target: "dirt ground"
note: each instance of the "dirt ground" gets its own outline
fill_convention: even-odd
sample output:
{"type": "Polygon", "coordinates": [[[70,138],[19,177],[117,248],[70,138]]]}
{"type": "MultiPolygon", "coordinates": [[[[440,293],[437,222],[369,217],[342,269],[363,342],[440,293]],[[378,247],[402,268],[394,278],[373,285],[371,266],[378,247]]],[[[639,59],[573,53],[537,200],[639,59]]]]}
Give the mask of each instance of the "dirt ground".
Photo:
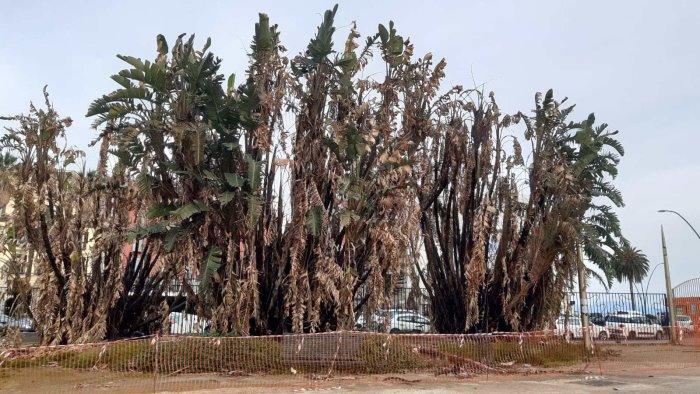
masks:
{"type": "MultiPolygon", "coordinates": [[[[649,392],[698,393],[700,382],[700,368],[679,370],[666,370],[655,374],[644,373],[616,373],[604,376],[587,374],[545,375],[522,377],[524,376],[513,376],[508,378],[498,377],[487,380],[481,377],[460,382],[406,383],[383,383],[375,382],[369,383],[363,382],[336,387],[332,392],[345,393],[358,393],[371,392],[377,394],[412,393],[434,393],[438,394],[449,393],[479,392],[486,393],[568,393],[615,392],[649,392]]],[[[260,391],[279,394],[301,392],[294,390],[260,391]]],[[[237,391],[218,391],[233,393],[237,391]]],[[[322,391],[313,389],[305,391],[322,391]]]]}
{"type": "Polygon", "coordinates": [[[337,386],[319,387],[275,388],[203,390],[187,392],[194,394],[246,393],[250,392],[283,394],[324,392],[390,394],[406,393],[421,394],[433,393],[437,394],[470,392],[493,393],[568,393],[566,394],[601,392],[649,392],[698,393],[700,385],[700,368],[669,369],[652,372],[648,371],[628,371],[602,375],[590,373],[586,371],[574,374],[555,374],[551,373],[525,376],[521,375],[495,376],[490,377],[480,376],[459,381],[434,379],[430,376],[417,374],[403,375],[401,380],[389,379],[382,377],[361,378],[353,381],[339,382],[337,386]]]}
{"type": "Polygon", "coordinates": [[[460,372],[443,374],[423,373],[380,375],[340,376],[264,375],[237,375],[225,376],[213,374],[182,374],[152,377],[141,374],[118,374],[92,370],[78,371],[49,366],[0,376],[0,391],[10,393],[154,393],[272,393],[329,392],[350,393],[371,392],[379,394],[403,393],[502,392],[572,393],[583,392],[698,392],[700,385],[700,348],[693,346],[676,346],[662,345],[628,346],[620,345],[605,348],[606,357],[596,357],[594,362],[553,370],[544,370],[526,366],[513,366],[519,372],[505,375],[477,375],[460,372]]]}

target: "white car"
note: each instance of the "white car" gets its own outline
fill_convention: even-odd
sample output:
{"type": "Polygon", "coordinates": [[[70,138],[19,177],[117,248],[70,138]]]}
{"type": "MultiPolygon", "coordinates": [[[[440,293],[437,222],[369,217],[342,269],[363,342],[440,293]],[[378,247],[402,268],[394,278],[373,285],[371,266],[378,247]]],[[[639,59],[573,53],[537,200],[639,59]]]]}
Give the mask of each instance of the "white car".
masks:
{"type": "Polygon", "coordinates": [[[680,330],[682,330],[684,334],[690,334],[694,333],[694,327],[693,322],[690,316],[678,314],[676,316],[676,323],[680,330]]]}
{"type": "Polygon", "coordinates": [[[357,319],[355,325],[355,329],[362,330],[374,330],[381,329],[384,325],[385,320],[389,324],[393,318],[396,313],[414,313],[413,311],[404,309],[387,309],[374,312],[369,315],[369,321],[365,321],[365,315],[363,312],[357,319]]]}
{"type": "MultiPolygon", "coordinates": [[[[580,318],[572,316],[567,319],[563,316],[560,316],[555,323],[555,334],[570,340],[573,339],[579,339],[583,338],[583,326],[580,318]]],[[[610,337],[610,333],[606,327],[605,327],[590,323],[589,327],[591,334],[591,338],[601,340],[606,340],[610,337]]]]}
{"type": "Polygon", "coordinates": [[[180,312],[170,312],[170,334],[192,334],[208,332],[210,322],[206,319],[201,318],[195,314],[192,314],[180,312]]]}
{"type": "Polygon", "coordinates": [[[426,317],[414,312],[395,312],[393,315],[387,326],[387,331],[391,333],[429,333],[431,330],[431,325],[430,320],[426,317]]]}
{"type": "Polygon", "coordinates": [[[633,312],[617,312],[606,317],[606,327],[612,337],[633,340],[638,339],[651,338],[659,340],[664,338],[664,331],[663,327],[648,317],[639,313],[633,312]]]}

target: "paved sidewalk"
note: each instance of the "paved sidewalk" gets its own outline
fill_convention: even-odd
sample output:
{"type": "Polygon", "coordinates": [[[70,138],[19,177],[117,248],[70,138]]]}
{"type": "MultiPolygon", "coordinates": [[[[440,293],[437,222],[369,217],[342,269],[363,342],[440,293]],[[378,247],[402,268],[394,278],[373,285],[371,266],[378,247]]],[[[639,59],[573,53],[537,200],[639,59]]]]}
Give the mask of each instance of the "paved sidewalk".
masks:
{"type": "MultiPolygon", "coordinates": [[[[516,377],[512,379],[502,377],[496,380],[487,380],[480,377],[473,380],[466,379],[462,382],[430,383],[411,383],[406,381],[394,380],[383,382],[369,382],[359,381],[333,387],[317,388],[276,389],[268,391],[253,390],[256,392],[282,394],[315,393],[352,393],[395,394],[404,393],[413,394],[438,394],[471,392],[488,393],[563,393],[572,394],[576,393],[621,392],[649,392],[698,393],[700,386],[700,368],[648,373],[631,372],[604,376],[579,374],[573,375],[539,375],[528,377],[516,377]]],[[[228,390],[200,391],[189,392],[201,394],[253,392],[245,389],[230,389],[228,390]]]]}

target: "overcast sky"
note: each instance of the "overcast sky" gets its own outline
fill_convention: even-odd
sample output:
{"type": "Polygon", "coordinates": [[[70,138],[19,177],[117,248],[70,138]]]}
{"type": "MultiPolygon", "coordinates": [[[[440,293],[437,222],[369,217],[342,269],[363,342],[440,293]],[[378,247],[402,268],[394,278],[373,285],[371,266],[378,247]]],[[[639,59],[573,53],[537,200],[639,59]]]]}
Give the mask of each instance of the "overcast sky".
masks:
{"type": "MultiPolygon", "coordinates": [[[[582,1],[578,2],[546,1],[371,1],[341,2],[336,19],[336,44],[343,43],[353,20],[363,35],[373,34],[378,24],[394,20],[399,33],[413,41],[417,56],[431,51],[436,58],[446,57],[448,64],[446,85],[484,83],[486,91],[495,90],[500,107],[507,112],[531,110],[535,92],[553,88],[557,97],[567,96],[577,107],[573,118],[582,119],[594,111],[598,121],[621,131],[620,138],[626,149],[617,181],[627,204],[619,213],[625,235],[648,255],[652,267],[661,262],[660,225],[665,225],[673,285],[700,276],[700,241],[678,216],[657,213],[658,209],[676,209],[700,230],[700,209],[697,204],[700,191],[700,135],[697,131],[700,112],[700,23],[700,1],[582,1]]],[[[42,87],[47,83],[53,102],[61,114],[72,116],[75,122],[69,133],[69,142],[88,150],[88,163],[94,163],[96,151],[86,146],[96,135],[84,115],[91,100],[116,88],[109,76],[126,67],[114,55],[125,54],[153,60],[156,34],[163,33],[171,44],[180,33],[196,33],[200,47],[208,36],[214,41],[211,50],[223,59],[223,72],[241,75],[246,66],[246,56],[258,12],[268,12],[272,22],[280,25],[282,41],[292,56],[302,50],[320,22],[324,10],[333,6],[334,2],[230,1],[168,1],[77,2],[73,1],[4,1],[2,7],[0,34],[0,114],[7,115],[26,112],[29,100],[40,101],[42,87]]],[[[663,270],[659,267],[651,281],[650,290],[663,291],[663,270]]],[[[627,291],[627,284],[615,284],[613,291],[627,291]]]]}

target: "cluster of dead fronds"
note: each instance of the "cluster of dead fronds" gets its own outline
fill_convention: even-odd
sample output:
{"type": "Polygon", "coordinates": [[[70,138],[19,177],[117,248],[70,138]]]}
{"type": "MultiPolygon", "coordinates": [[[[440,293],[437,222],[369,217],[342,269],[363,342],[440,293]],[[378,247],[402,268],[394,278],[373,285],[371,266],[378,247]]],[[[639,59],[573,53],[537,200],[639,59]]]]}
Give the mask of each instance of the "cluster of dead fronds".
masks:
{"type": "MultiPolygon", "coordinates": [[[[126,183],[123,172],[115,172],[108,176],[106,165],[108,141],[104,138],[97,171],[89,173],[70,169],[84,153],[65,146],[65,131],[72,123],[71,118],[62,118],[55,111],[45,90],[45,110],[31,105],[29,114],[3,118],[18,123],[17,127],[8,127],[0,143],[18,157],[20,163],[13,173],[13,197],[14,211],[7,226],[8,241],[12,254],[21,254],[16,263],[23,267],[9,279],[11,283],[21,282],[27,285],[33,271],[38,272],[30,312],[44,344],[79,343],[126,335],[148,322],[144,309],[162,297],[158,284],[163,279],[152,272],[155,260],[148,243],[136,253],[130,249],[128,232],[132,224],[130,214],[139,210],[139,198],[126,183]],[[134,303],[138,311],[129,317],[129,309],[134,303]]],[[[142,241],[136,238],[136,247],[142,241]]]]}
{"type": "Polygon", "coordinates": [[[621,205],[618,192],[603,180],[613,173],[617,158],[601,149],[620,145],[592,122],[572,123],[567,120],[572,108],[555,101],[551,92],[537,96],[534,115],[502,113],[493,96],[462,88],[441,89],[446,61],[433,62],[431,54],[415,57],[412,45],[390,24],[362,41],[353,24],[343,46],[334,46],[336,8],[328,11],[304,52],[290,59],[281,43],[278,28],[262,13],[256,25],[246,75],[241,85],[219,73],[221,62],[210,50],[210,40],[198,51],[193,38],[178,37],[170,48],[164,36],[158,36],[155,61],[119,55],[130,66],[111,77],[120,88],[94,101],[88,112],[100,129],[101,159],[96,175],[70,174],[64,166],[78,155],[76,151],[58,148],[55,141],[70,122],[57,117],[47,100],[48,114],[32,109],[34,118],[19,117],[23,166],[18,184],[18,218],[43,267],[34,315],[45,337],[57,341],[82,341],[106,336],[109,323],[123,316],[140,316],[143,324],[158,322],[160,297],[154,292],[167,276],[178,278],[200,315],[210,318],[214,331],[257,334],[330,330],[352,327],[357,311],[383,307],[399,275],[408,275],[425,286],[432,301],[434,326],[442,332],[537,328],[559,311],[559,294],[569,282],[577,262],[576,249],[579,244],[605,269],[620,230],[608,207],[592,205],[593,197],[607,195],[621,205]],[[130,233],[140,245],[124,265],[121,249],[130,233]],[[380,78],[364,77],[364,71],[373,64],[384,70],[380,78]],[[108,149],[118,160],[108,175],[106,157],[108,149]],[[125,296],[127,285],[139,295],[138,302],[125,296]],[[528,143],[525,160],[519,132],[528,143]],[[189,273],[198,273],[196,290],[189,273]],[[153,318],[142,317],[145,305],[153,318]],[[162,269],[154,276],[156,260],[162,269]]]}
{"type": "Polygon", "coordinates": [[[358,42],[360,35],[352,28],[341,50],[335,50],[333,43],[335,9],[328,11],[305,52],[291,59],[284,56],[277,29],[264,14],[256,26],[246,81],[235,90],[232,76],[226,85],[218,71],[220,62],[207,49],[195,50],[193,37],[184,42],[180,36],[171,51],[162,35],[158,39],[158,57],[153,63],[122,56],[132,67],[112,77],[122,88],[93,102],[89,115],[96,115],[115,145],[120,165],[136,177],[141,197],[150,202],[149,221],[139,231],[162,239],[168,252],[177,257],[177,272],[202,314],[212,319],[213,329],[223,332],[258,333],[290,331],[312,331],[351,327],[354,320],[354,298],[360,288],[368,289],[358,308],[377,308],[384,303],[409,249],[408,231],[417,226],[413,168],[419,148],[428,134],[424,125],[431,123],[428,106],[437,93],[445,64],[433,64],[430,55],[414,60],[410,43],[397,34],[392,24],[367,39],[361,49],[358,42]],[[375,52],[379,52],[387,73],[383,81],[375,81],[358,77],[375,52]],[[189,268],[199,273],[199,292],[195,295],[184,273],[189,268]]]}
{"type": "Polygon", "coordinates": [[[621,237],[617,218],[607,205],[593,202],[594,197],[606,198],[618,206],[622,204],[620,193],[606,180],[617,175],[616,165],[623,150],[604,124],[595,128],[592,114],[585,122],[577,123],[566,120],[574,108],[556,101],[551,90],[545,95],[537,94],[533,116],[518,112],[514,115],[502,114],[492,94],[487,99],[477,92],[464,92],[455,88],[438,105],[438,126],[443,129],[424,145],[422,162],[427,170],[422,171],[418,194],[421,210],[421,229],[426,261],[426,271],[422,278],[430,295],[437,330],[444,332],[508,330],[530,330],[543,327],[559,314],[563,292],[570,284],[580,262],[576,249],[582,246],[589,259],[610,279],[611,259],[621,237]],[[524,123],[524,139],[529,143],[527,163],[516,133],[507,131],[510,125],[524,123]]]}

